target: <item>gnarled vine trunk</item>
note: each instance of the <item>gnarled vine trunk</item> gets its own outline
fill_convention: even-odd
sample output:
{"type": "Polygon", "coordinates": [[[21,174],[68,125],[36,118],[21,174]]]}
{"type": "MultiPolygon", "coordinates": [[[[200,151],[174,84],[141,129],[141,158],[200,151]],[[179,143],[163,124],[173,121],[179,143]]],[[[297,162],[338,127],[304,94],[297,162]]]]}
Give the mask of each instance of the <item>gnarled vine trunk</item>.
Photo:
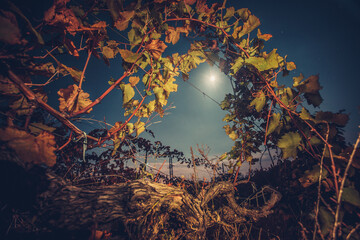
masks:
{"type": "Polygon", "coordinates": [[[270,198],[263,206],[256,209],[249,209],[238,205],[234,197],[234,184],[227,182],[218,182],[211,186],[200,191],[197,196],[193,196],[183,189],[174,186],[170,186],[147,179],[141,179],[111,186],[83,187],[78,187],[67,183],[57,175],[47,171],[46,176],[49,184],[46,190],[37,196],[35,204],[37,211],[35,211],[35,226],[42,231],[52,231],[57,229],[74,230],[89,229],[94,225],[100,230],[106,230],[112,233],[119,223],[125,227],[127,234],[133,239],[204,239],[211,234],[208,230],[216,228],[231,234],[234,224],[255,221],[270,214],[272,208],[281,198],[280,193],[268,187],[262,190],[270,193],[270,198]]]}

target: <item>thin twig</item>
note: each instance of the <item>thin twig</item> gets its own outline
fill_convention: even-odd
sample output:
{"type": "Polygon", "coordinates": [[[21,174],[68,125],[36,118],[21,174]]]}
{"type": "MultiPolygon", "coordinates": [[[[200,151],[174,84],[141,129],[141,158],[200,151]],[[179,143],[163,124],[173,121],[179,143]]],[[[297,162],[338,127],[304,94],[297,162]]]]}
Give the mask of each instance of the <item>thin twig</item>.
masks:
{"type": "Polygon", "coordinates": [[[359,135],[354,146],[354,148],[352,152],[349,160],[344,173],[339,192],[337,200],[337,206],[336,210],[335,217],[334,225],[332,235],[333,239],[336,239],[336,234],[338,226],[342,223],[340,222],[338,222],[339,214],[341,206],[341,200],[345,183],[348,173],[349,170],[353,160],[359,144],[360,142],[360,132],[359,135]]]}

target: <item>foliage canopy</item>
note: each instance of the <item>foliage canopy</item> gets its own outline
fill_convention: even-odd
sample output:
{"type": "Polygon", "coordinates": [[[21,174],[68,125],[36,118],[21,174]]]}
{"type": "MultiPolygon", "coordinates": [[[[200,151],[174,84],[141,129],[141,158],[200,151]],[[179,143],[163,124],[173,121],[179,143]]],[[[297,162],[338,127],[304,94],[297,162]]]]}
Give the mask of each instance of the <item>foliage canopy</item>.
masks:
{"type": "MultiPolygon", "coordinates": [[[[190,72],[204,62],[217,65],[231,79],[233,93],[227,94],[220,107],[227,112],[223,120],[228,123],[223,129],[234,142],[234,146],[220,161],[229,160],[229,172],[235,174],[244,162],[255,163],[258,159],[253,158],[254,154],[269,149],[281,149],[283,159],[315,159],[320,172],[326,171],[326,176],[313,171],[305,172],[305,182],[315,176],[311,183],[319,182],[319,190],[322,182],[321,178],[332,179],[330,190],[337,200],[335,219],[331,235],[335,238],[339,221],[339,207],[342,200],[358,208],[360,200],[357,185],[350,180],[345,184],[348,168],[357,168],[350,155],[341,132],[349,117],[341,112],[336,113],[319,111],[310,114],[312,107],[319,107],[323,100],[320,94],[321,88],[318,75],[293,77],[293,82],[290,86],[280,85],[278,79],[280,75],[286,76],[297,67],[294,62],[288,61],[286,56],[280,56],[276,49],[265,51],[266,42],[273,36],[260,32],[260,20],[245,8],[226,7],[226,1],[208,6],[205,0],[162,0],[130,2],[110,0],[104,1],[82,1],[56,0],[44,13],[41,22],[35,25],[34,19],[26,16],[18,6],[8,0],[0,16],[1,32],[7,34],[0,34],[1,60],[0,93],[6,98],[7,126],[0,130],[0,140],[6,142],[27,162],[52,166],[56,163],[55,152],[64,151],[73,136],[78,139],[84,135],[83,131],[75,126],[74,118],[90,113],[111,91],[121,91],[125,122],[117,122],[110,128],[104,128],[101,133],[85,135],[89,142],[88,148],[110,144],[113,157],[126,139],[136,139],[144,131],[154,115],[164,116],[170,94],[177,91],[177,81],[180,76],[186,82],[190,72]],[[124,71],[119,76],[98,83],[109,85],[106,91],[96,96],[87,93],[85,79],[88,62],[93,57],[100,59],[107,65],[119,64],[124,71]],[[48,93],[46,89],[56,81],[67,81],[68,75],[72,79],[67,88],[56,89],[59,99],[59,106],[47,105],[48,93]],[[87,58],[81,71],[67,64],[64,55],[74,58],[87,58]],[[171,47],[178,45],[181,38],[190,40],[189,49],[184,53],[171,53],[171,47]],[[63,135],[69,136],[69,141],[60,140],[56,142],[53,133],[60,129],[60,123],[67,128],[63,135]],[[57,122],[34,118],[36,114],[48,112],[57,122]]],[[[316,222],[318,215],[327,223],[329,218],[329,210],[317,205],[316,222]]],[[[329,229],[322,227],[323,235],[330,234],[329,229]]],[[[349,232],[350,227],[342,229],[349,232]]]]}

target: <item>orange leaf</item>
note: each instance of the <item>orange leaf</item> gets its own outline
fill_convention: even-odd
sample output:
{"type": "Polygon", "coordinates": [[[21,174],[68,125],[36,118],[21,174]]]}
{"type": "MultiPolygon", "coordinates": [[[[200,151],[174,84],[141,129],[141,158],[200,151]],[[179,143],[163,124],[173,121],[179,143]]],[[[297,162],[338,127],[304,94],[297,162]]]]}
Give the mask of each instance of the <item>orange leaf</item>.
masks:
{"type": "Polygon", "coordinates": [[[257,37],[260,39],[267,41],[273,36],[270,34],[262,34],[259,28],[257,32],[257,37]]]}
{"type": "Polygon", "coordinates": [[[0,129],[0,140],[7,142],[9,147],[13,149],[17,154],[21,160],[27,163],[38,164],[45,164],[51,167],[56,163],[56,155],[54,154],[55,148],[56,143],[53,135],[45,131],[40,134],[36,137],[24,131],[19,130],[11,127],[8,127],[4,129],[0,129]]]}
{"type": "MultiPolygon", "coordinates": [[[[89,99],[89,94],[84,92],[82,89],[79,93],[78,91],[78,86],[75,84],[72,85],[68,86],[69,87],[65,89],[61,89],[56,93],[60,96],[59,99],[60,102],[59,109],[62,112],[70,112],[68,113],[75,112],[81,110],[93,102],[89,99]],[[78,94],[76,98],[78,98],[74,100],[74,94],[78,94]]],[[[87,111],[88,114],[92,110],[92,108],[87,111]]]]}
{"type": "Polygon", "coordinates": [[[129,79],[129,81],[132,87],[133,87],[139,82],[140,78],[136,76],[131,76],[129,79]]]}

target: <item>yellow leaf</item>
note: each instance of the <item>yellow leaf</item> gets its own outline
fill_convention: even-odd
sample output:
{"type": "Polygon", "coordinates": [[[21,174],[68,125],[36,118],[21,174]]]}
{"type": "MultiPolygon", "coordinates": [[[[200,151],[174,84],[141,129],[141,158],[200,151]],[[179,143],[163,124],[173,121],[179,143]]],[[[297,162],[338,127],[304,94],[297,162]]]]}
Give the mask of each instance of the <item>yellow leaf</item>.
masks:
{"type": "Polygon", "coordinates": [[[130,83],[128,84],[121,84],[120,87],[123,93],[123,104],[125,104],[129,102],[135,95],[135,92],[133,88],[130,83]]]}
{"type": "Polygon", "coordinates": [[[0,129],[0,140],[7,142],[8,146],[14,150],[17,154],[21,160],[27,163],[38,164],[45,164],[51,167],[56,163],[56,155],[54,154],[55,148],[56,143],[53,135],[45,131],[40,134],[36,137],[24,131],[19,130],[11,127],[8,127],[4,129],[0,129]]]}
{"type": "Polygon", "coordinates": [[[145,132],[145,123],[143,122],[136,122],[134,125],[134,126],[136,130],[136,134],[137,138],[144,130],[145,132]]]}

